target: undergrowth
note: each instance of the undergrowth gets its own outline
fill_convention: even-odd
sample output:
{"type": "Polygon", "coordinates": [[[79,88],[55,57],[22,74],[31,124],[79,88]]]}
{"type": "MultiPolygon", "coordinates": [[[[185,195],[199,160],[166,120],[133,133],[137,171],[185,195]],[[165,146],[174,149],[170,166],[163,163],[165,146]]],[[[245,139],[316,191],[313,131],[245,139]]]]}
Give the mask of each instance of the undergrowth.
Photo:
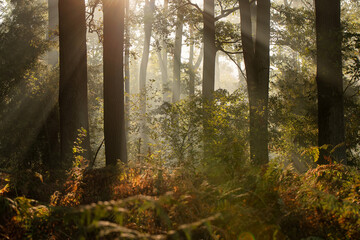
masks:
{"type": "Polygon", "coordinates": [[[241,93],[237,92],[231,94],[219,91],[214,96],[213,105],[205,106],[199,97],[171,105],[163,106],[158,116],[153,119],[154,126],[158,127],[156,134],[157,141],[150,141],[148,155],[137,155],[135,151],[130,154],[133,158],[128,165],[120,165],[114,167],[90,169],[87,160],[82,157],[82,149],[75,145],[73,166],[67,173],[66,177],[56,182],[51,182],[52,177],[47,173],[28,169],[21,172],[0,175],[0,238],[9,239],[188,239],[222,239],[226,240],[269,239],[360,239],[360,175],[358,169],[334,163],[315,167],[304,173],[299,173],[290,165],[284,166],[278,161],[273,160],[269,164],[259,167],[249,163],[247,149],[247,133],[246,105],[241,100],[241,93]],[[161,145],[162,140],[169,145],[161,145]]]}

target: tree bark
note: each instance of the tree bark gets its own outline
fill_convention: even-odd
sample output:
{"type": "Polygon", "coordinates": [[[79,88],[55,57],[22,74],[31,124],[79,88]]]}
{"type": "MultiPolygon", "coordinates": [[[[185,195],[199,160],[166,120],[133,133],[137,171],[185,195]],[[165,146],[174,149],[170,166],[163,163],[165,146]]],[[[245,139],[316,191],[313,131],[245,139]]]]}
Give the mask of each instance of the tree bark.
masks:
{"type": "Polygon", "coordinates": [[[147,68],[149,59],[150,47],[150,43],[152,31],[153,17],[153,11],[155,7],[155,0],[146,0],[144,10],[144,45],[142,57],[140,65],[139,80],[140,102],[140,113],[142,116],[143,122],[142,120],[140,133],[143,140],[143,146],[142,151],[146,151],[145,145],[147,141],[146,126],[146,92],[147,68]]]}
{"type": "Polygon", "coordinates": [[[126,0],[125,5],[125,21],[126,19],[125,28],[126,35],[125,40],[125,72],[124,70],[125,78],[125,128],[126,142],[128,139],[129,120],[130,112],[130,45],[131,47],[130,40],[130,15],[129,17],[130,11],[130,4],[129,0],[126,0]]]}
{"type": "Polygon", "coordinates": [[[250,114],[250,156],[253,164],[258,165],[266,164],[269,160],[268,153],[268,102],[269,80],[269,64],[270,22],[270,0],[257,1],[256,36],[254,42],[252,31],[252,20],[250,4],[249,0],[239,0],[240,7],[241,29],[241,34],[246,73],[247,80],[250,114]]]}
{"type": "MultiPolygon", "coordinates": [[[[48,0],[48,24],[49,22],[48,29],[48,36],[46,37],[52,41],[57,41],[58,39],[56,36],[56,31],[58,27],[59,22],[58,5],[58,0],[48,0]]],[[[59,55],[57,50],[56,49],[52,49],[52,50],[48,52],[47,57],[48,64],[54,66],[58,64],[58,59],[59,55]]]]}
{"type": "MultiPolygon", "coordinates": [[[[47,138],[48,152],[44,155],[48,158],[43,160],[46,166],[51,170],[57,168],[59,163],[60,158],[60,153],[59,130],[60,132],[59,123],[59,109],[56,101],[50,112],[47,116],[43,127],[44,129],[46,140],[47,138]]],[[[59,23],[58,0],[48,0],[48,30],[47,39],[56,42],[59,40],[55,33],[58,27],[59,23]]],[[[47,63],[53,67],[55,67],[58,63],[59,54],[58,49],[51,49],[47,54],[47,63]]]]}
{"type": "MultiPolygon", "coordinates": [[[[170,102],[170,93],[168,83],[169,85],[168,72],[168,54],[167,45],[165,39],[163,39],[161,43],[161,51],[159,57],[161,64],[161,74],[162,82],[163,98],[163,102],[170,102]]],[[[168,15],[168,0],[164,0],[164,14],[168,15]]]]}
{"type": "Polygon", "coordinates": [[[173,93],[172,102],[174,103],[180,100],[181,89],[181,53],[182,45],[183,25],[183,18],[182,14],[178,12],[177,17],[176,28],[175,37],[174,52],[173,73],[173,93]]]}
{"type": "Polygon", "coordinates": [[[219,57],[220,57],[219,53],[216,54],[215,63],[215,83],[214,85],[215,87],[220,85],[220,75],[221,77],[220,68],[219,57]]]}
{"type": "Polygon", "coordinates": [[[203,12],[204,28],[203,38],[204,46],[204,51],[203,74],[203,78],[202,89],[204,98],[210,100],[212,96],[214,90],[215,82],[215,60],[216,56],[215,35],[215,22],[214,11],[215,9],[214,0],[204,0],[204,14],[203,12]]]}
{"type": "Polygon", "coordinates": [[[87,85],[87,63],[86,40],[85,6],[85,2],[81,0],[76,1],[70,0],[59,0],[59,31],[60,53],[60,70],[59,93],[60,121],[60,133],[61,155],[61,161],[69,166],[72,160],[74,143],[78,136],[78,131],[82,128],[86,130],[87,135],[80,145],[86,151],[80,154],[86,159],[90,159],[90,140],[89,135],[88,112],[87,85]]]}
{"type": "MultiPolygon", "coordinates": [[[[317,75],[316,77],[318,93],[318,126],[319,130],[318,145],[321,146],[329,144],[332,150],[336,146],[336,150],[331,154],[333,159],[346,163],[345,132],[344,121],[343,92],[342,65],[341,46],[342,38],[340,20],[340,1],[315,0],[316,18],[317,55],[317,75]]],[[[322,150],[318,163],[323,165],[330,162],[323,157],[330,154],[322,150]]]]}
{"type": "Polygon", "coordinates": [[[124,75],[123,70],[124,60],[123,56],[124,44],[124,8],[125,4],[124,0],[104,0],[103,4],[104,24],[104,38],[103,42],[104,50],[104,127],[105,145],[106,165],[117,165],[117,160],[121,160],[123,163],[127,163],[125,128],[124,95],[124,75]]]}

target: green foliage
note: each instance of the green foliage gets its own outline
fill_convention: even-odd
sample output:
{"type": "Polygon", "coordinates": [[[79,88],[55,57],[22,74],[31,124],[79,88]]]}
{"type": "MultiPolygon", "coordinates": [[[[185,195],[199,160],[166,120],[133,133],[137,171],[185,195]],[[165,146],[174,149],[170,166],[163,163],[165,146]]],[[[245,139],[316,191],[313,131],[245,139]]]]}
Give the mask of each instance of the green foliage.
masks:
{"type": "Polygon", "coordinates": [[[44,61],[39,58],[52,46],[49,41],[45,39],[46,33],[46,7],[37,1],[15,0],[4,3],[4,12],[2,12],[0,30],[0,105],[1,109],[0,116],[2,120],[0,126],[2,134],[0,138],[1,143],[0,152],[0,168],[9,170],[14,168],[28,169],[33,168],[39,173],[49,166],[51,161],[56,162],[56,153],[52,153],[49,146],[49,135],[47,121],[56,106],[57,92],[57,71],[44,64],[44,61]]]}
{"type": "Polygon", "coordinates": [[[27,70],[32,68],[40,56],[49,49],[49,43],[44,38],[46,32],[45,29],[46,19],[44,14],[46,10],[43,5],[38,2],[29,0],[14,0],[7,3],[8,14],[2,17],[2,22],[0,26],[0,80],[0,96],[1,102],[9,100],[5,98],[10,98],[9,93],[15,85],[21,82],[23,76],[27,70]]]}
{"type": "MultiPolygon", "coordinates": [[[[273,11],[272,18],[274,22],[272,30],[276,37],[276,44],[273,49],[272,63],[274,67],[271,87],[269,107],[270,111],[271,144],[272,150],[278,154],[282,160],[295,162],[298,170],[307,171],[307,164],[314,162],[304,156],[300,158],[302,152],[309,147],[317,145],[317,118],[315,70],[314,66],[315,56],[315,28],[314,9],[310,5],[293,3],[292,7],[288,6],[273,4],[273,11]]],[[[357,165],[359,140],[358,135],[358,126],[359,82],[358,74],[359,30],[359,21],[354,17],[359,11],[357,3],[350,1],[342,1],[341,23],[343,30],[342,56],[343,60],[344,92],[344,104],[346,128],[346,143],[348,163],[352,165],[357,165]]]]}

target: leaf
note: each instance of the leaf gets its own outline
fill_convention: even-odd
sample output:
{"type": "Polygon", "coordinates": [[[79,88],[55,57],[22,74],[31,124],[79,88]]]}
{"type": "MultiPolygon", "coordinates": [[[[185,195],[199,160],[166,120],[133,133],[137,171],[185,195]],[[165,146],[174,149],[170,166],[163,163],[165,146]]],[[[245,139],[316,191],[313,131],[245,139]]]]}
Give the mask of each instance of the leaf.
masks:
{"type": "Polygon", "coordinates": [[[40,179],[41,182],[44,183],[43,178],[43,176],[39,173],[35,172],[35,176],[40,179]]]}

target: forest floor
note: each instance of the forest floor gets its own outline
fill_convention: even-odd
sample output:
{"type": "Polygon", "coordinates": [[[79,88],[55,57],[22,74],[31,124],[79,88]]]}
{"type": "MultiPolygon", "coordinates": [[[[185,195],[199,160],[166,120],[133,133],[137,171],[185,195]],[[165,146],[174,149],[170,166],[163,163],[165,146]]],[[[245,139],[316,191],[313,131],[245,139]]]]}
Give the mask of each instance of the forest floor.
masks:
{"type": "Polygon", "coordinates": [[[276,164],[270,164],[259,171],[250,166],[243,168],[243,172],[229,178],[218,176],[212,176],[183,167],[170,170],[151,166],[120,167],[116,170],[108,168],[87,170],[86,166],[81,164],[71,169],[64,180],[50,183],[49,176],[31,171],[18,172],[14,175],[2,173],[0,177],[0,239],[7,239],[230,239],[360,239],[360,175],[357,169],[338,164],[322,165],[303,174],[298,173],[290,167],[284,168],[276,164]]]}

